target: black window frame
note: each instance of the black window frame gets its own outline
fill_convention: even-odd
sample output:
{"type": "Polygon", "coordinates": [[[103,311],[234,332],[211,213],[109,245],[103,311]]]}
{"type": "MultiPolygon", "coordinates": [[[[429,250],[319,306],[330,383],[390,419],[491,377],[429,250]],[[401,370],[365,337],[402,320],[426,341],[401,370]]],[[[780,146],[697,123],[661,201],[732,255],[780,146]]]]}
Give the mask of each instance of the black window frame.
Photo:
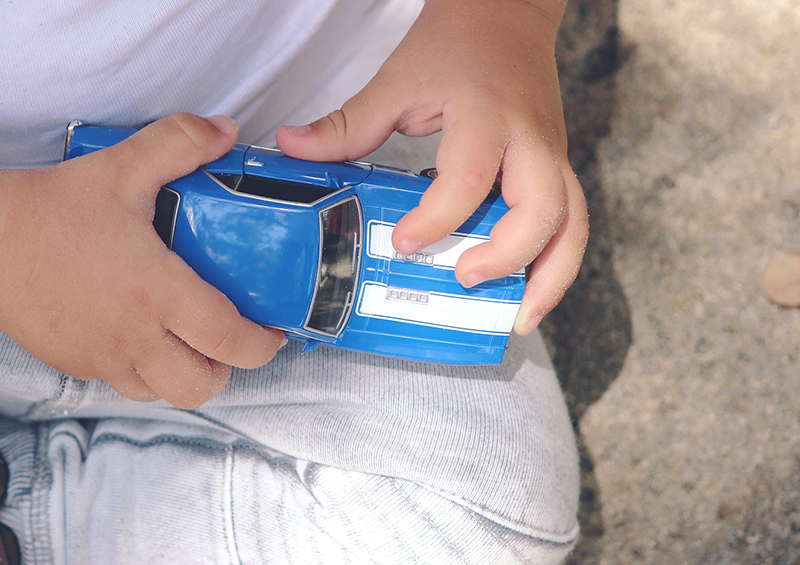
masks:
{"type": "MultiPolygon", "coordinates": [[[[323,208],[318,212],[320,231],[320,249],[314,293],[308,315],[304,325],[306,330],[332,337],[338,337],[345,328],[353,310],[359,282],[360,267],[364,241],[364,221],[360,202],[356,196],[352,195],[323,208]],[[326,259],[335,265],[340,257],[337,253],[339,246],[327,246],[335,255],[326,254],[326,235],[331,236],[330,232],[326,233],[326,228],[324,215],[334,209],[353,204],[355,215],[355,239],[346,243],[345,249],[352,249],[350,269],[352,277],[341,286],[343,277],[337,277],[333,274],[330,282],[323,280],[326,269],[326,259]],[[331,304],[341,305],[341,309],[331,315],[328,310],[331,304]],[[333,298],[320,295],[323,290],[329,294],[333,294],[333,298]],[[323,288],[332,284],[334,288],[323,288]],[[336,323],[330,323],[336,317],[336,323]],[[323,319],[327,323],[318,323],[323,319]],[[321,299],[327,302],[321,303],[321,299]]],[[[344,234],[334,234],[340,236],[344,234]]]]}
{"type": "Polygon", "coordinates": [[[303,205],[311,205],[330,196],[344,188],[326,186],[317,184],[292,181],[247,173],[239,174],[221,173],[206,171],[211,177],[231,191],[235,193],[272,201],[303,205]]]}

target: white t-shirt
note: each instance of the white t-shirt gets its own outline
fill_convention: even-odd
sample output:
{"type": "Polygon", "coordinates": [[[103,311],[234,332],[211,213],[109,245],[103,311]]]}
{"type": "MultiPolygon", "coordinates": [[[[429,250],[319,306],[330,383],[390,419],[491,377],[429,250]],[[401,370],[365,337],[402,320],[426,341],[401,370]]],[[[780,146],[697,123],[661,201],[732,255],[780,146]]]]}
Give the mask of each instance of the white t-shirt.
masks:
{"type": "Polygon", "coordinates": [[[422,0],[168,0],[158,2],[143,0],[54,0],[39,2],[23,0],[3,3],[0,13],[0,168],[38,167],[56,162],[61,158],[66,123],[77,118],[92,124],[138,126],[181,109],[203,115],[224,114],[239,120],[242,142],[272,144],[275,128],[284,123],[303,124],[335,109],[366,84],[405,34],[421,8],[422,0]]]}

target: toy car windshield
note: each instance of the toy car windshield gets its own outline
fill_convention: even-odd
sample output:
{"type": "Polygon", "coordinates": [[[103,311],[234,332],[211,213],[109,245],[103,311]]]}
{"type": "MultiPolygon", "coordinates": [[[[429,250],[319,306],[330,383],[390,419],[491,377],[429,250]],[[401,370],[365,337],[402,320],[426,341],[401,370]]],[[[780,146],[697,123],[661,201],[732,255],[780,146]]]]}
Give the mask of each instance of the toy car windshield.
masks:
{"type": "Polygon", "coordinates": [[[320,211],[321,250],[316,289],[312,308],[306,328],[334,336],[341,332],[352,308],[354,293],[357,283],[361,248],[362,226],[361,214],[357,200],[352,198],[320,211]]]}

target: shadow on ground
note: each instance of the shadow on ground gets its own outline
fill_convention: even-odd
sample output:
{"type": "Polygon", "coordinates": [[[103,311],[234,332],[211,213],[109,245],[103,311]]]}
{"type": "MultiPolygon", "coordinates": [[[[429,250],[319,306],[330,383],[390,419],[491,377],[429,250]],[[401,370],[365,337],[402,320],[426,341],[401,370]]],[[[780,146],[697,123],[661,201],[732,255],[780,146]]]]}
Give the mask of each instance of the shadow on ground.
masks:
{"type": "Polygon", "coordinates": [[[571,0],[568,4],[557,46],[561,86],[570,145],[570,161],[585,191],[590,214],[591,234],[583,265],[576,281],[561,303],[545,320],[542,329],[562,384],[578,437],[581,468],[581,494],[579,516],[582,537],[567,563],[585,565],[597,562],[601,553],[603,530],[600,499],[594,474],[594,464],[578,426],[586,409],[600,398],[620,372],[632,339],[631,319],[628,302],[615,276],[612,261],[614,241],[596,160],[596,145],[608,132],[614,104],[614,73],[622,59],[617,30],[618,0],[571,0]]]}

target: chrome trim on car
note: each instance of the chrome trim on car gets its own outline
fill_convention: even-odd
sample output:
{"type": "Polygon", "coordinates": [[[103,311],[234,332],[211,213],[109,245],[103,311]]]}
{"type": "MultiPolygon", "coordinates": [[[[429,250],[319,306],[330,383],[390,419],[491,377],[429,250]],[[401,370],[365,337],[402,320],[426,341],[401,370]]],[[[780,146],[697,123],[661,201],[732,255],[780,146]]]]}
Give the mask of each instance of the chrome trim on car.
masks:
{"type": "Polygon", "coordinates": [[[75,128],[83,125],[82,121],[78,119],[73,119],[67,126],[67,131],[65,139],[64,151],[63,155],[62,160],[66,160],[67,151],[71,142],[74,132],[75,128]]]}
{"type": "Polygon", "coordinates": [[[168,186],[164,186],[160,189],[172,193],[176,195],[178,200],[174,210],[172,214],[172,219],[170,229],[169,237],[169,241],[167,247],[171,250],[173,249],[174,239],[175,230],[179,211],[182,198],[180,193],[172,188],[168,186]]]}
{"type": "Polygon", "coordinates": [[[412,263],[422,264],[431,266],[434,265],[435,260],[433,255],[428,253],[422,252],[417,252],[413,254],[407,255],[395,250],[394,259],[412,263]]]}
{"type": "Polygon", "coordinates": [[[387,287],[386,292],[386,300],[392,300],[427,305],[430,300],[430,292],[396,287],[387,287]]]}
{"type": "MultiPolygon", "coordinates": [[[[241,192],[235,189],[231,189],[214,176],[215,175],[201,166],[201,170],[205,173],[222,188],[228,192],[246,198],[250,198],[255,200],[295,206],[307,208],[312,208],[317,206],[321,203],[328,199],[336,196],[340,196],[342,192],[356,185],[348,185],[334,191],[310,203],[299,202],[290,200],[284,200],[256,195],[245,192],[241,192]]],[[[245,173],[241,175],[243,177],[248,173],[245,173]]]]}

